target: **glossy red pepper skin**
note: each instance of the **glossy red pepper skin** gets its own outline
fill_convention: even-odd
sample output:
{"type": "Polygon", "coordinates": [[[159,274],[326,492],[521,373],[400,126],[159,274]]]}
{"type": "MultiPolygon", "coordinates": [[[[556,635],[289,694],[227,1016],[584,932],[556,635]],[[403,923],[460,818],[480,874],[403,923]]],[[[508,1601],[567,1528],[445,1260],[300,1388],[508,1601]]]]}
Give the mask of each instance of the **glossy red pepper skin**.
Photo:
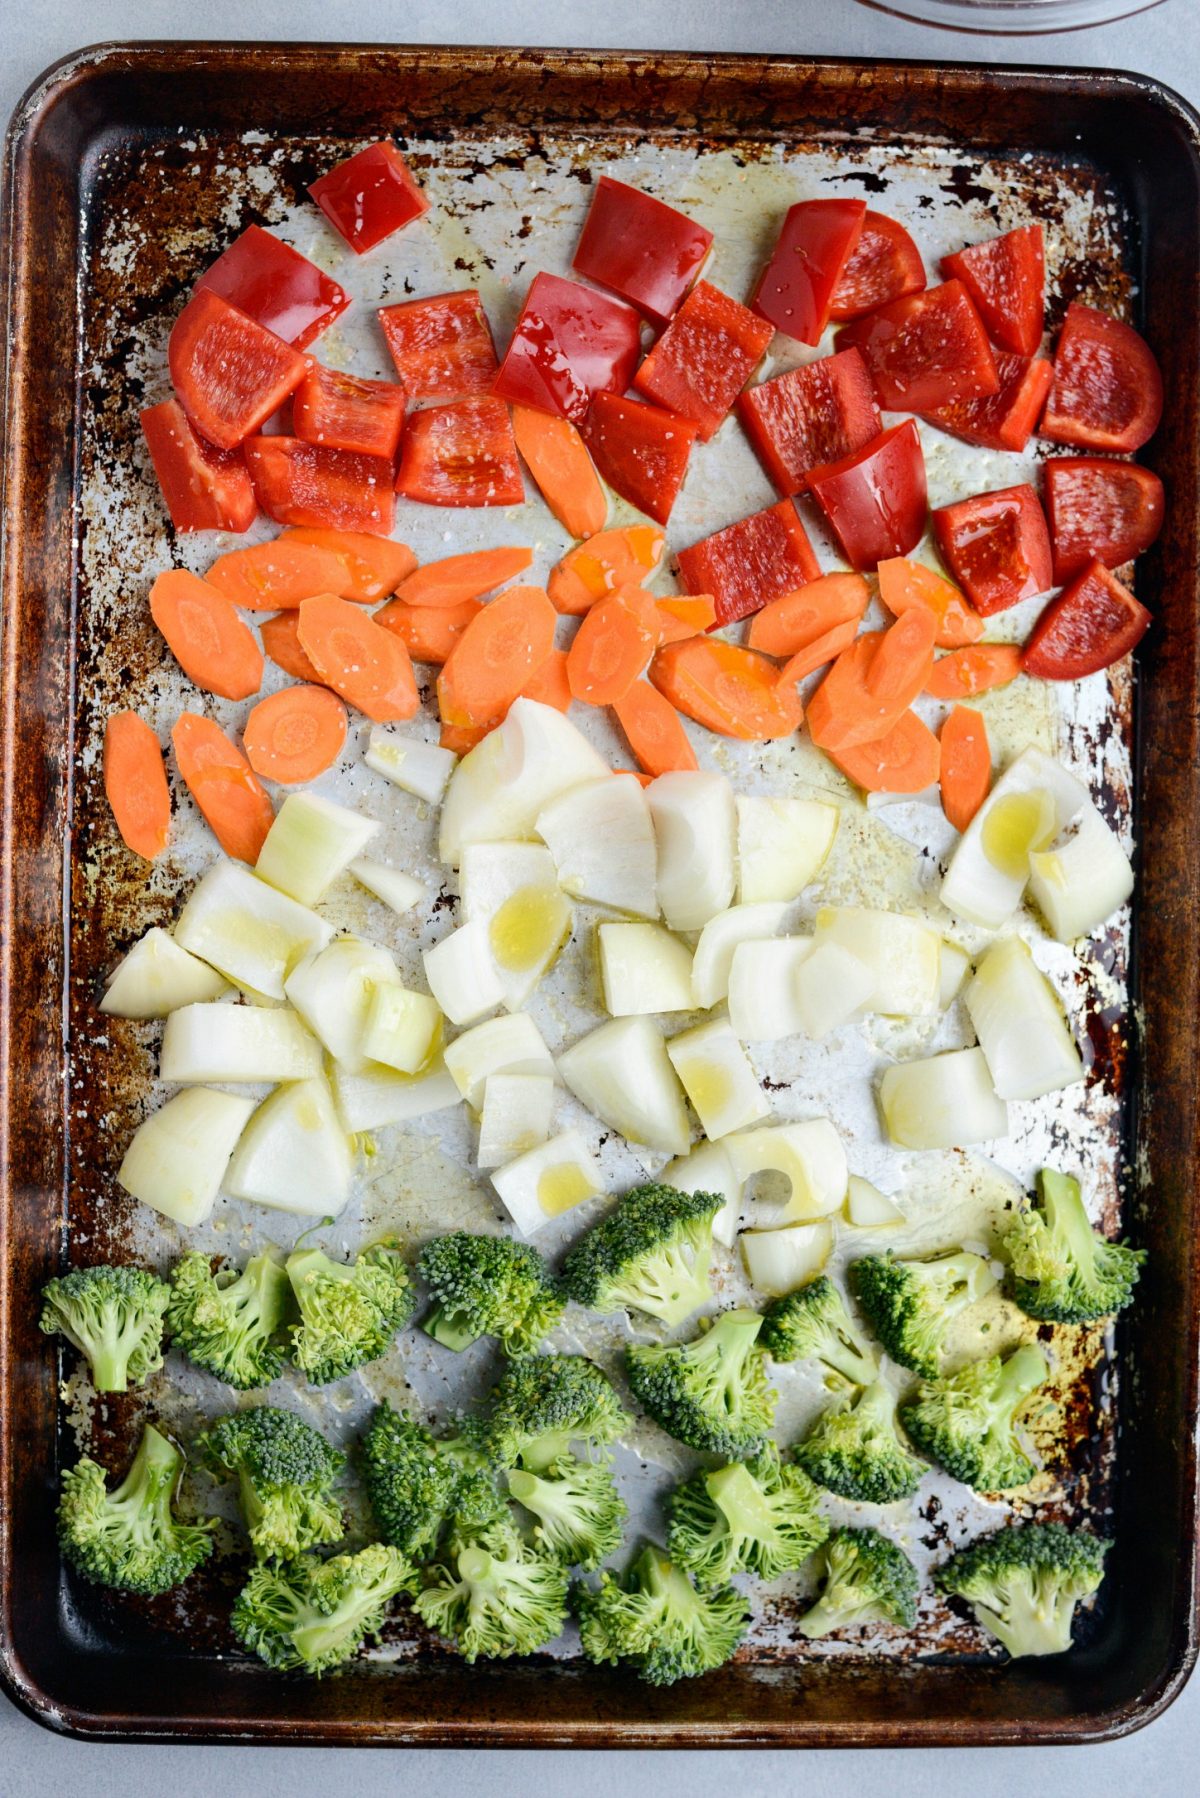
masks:
{"type": "Polygon", "coordinates": [[[309,359],[210,290],[197,290],[175,322],[168,343],[168,363],[173,386],[195,430],[218,448],[233,449],[258,430],[296,388],[306,373],[309,359]]]}
{"type": "Polygon", "coordinates": [[[395,145],[388,139],[370,145],[334,167],[309,187],[310,195],[337,232],[356,254],[363,254],[424,213],[430,204],[395,145]]]}
{"type": "Polygon", "coordinates": [[[998,348],[1028,357],[1035,355],[1041,344],[1044,324],[1045,268],[1043,229],[1040,223],[1034,223],[942,258],[943,273],[961,281],[975,304],[992,341],[998,348]]]}
{"type": "Polygon", "coordinates": [[[404,422],[406,402],[405,389],[397,383],[367,380],[314,363],[292,397],[293,433],[303,440],[326,447],[394,459],[404,422]]]}
{"type": "Polygon", "coordinates": [[[993,395],[1000,387],[994,357],[977,310],[960,281],[950,281],[934,288],[904,296],[841,329],[836,340],[838,349],[859,348],[871,372],[879,405],[885,410],[925,412],[965,400],[993,395]]]}
{"type": "Polygon", "coordinates": [[[857,350],[849,349],[811,362],[744,391],[738,399],[738,413],[754,448],[780,495],[789,496],[801,492],[812,469],[835,462],[865,446],[881,433],[882,423],[867,368],[857,350]]]}
{"type": "Polygon", "coordinates": [[[757,283],[751,303],[752,309],[789,337],[813,346],[818,343],[828,322],[834,293],[861,235],[867,206],[861,199],[803,201],[788,209],[776,246],[757,283]]]}
{"type": "Polygon", "coordinates": [[[1053,583],[1052,556],[1048,528],[1037,494],[1027,483],[987,492],[934,511],[931,517],[939,549],[950,572],[980,613],[987,617],[1048,590],[1053,583]]]}
{"type": "Polygon", "coordinates": [[[381,458],[330,449],[284,435],[250,437],[245,446],[246,459],[261,509],[278,523],[339,531],[360,531],[389,537],[395,512],[391,462],[381,458]]]}
{"type": "Polygon", "coordinates": [[[1157,360],[1143,338],[1133,328],[1096,309],[1074,302],[1069,306],[1055,352],[1053,380],[1041,422],[1041,434],[1054,442],[1111,453],[1133,452],[1143,446],[1157,429],[1163,406],[1163,384],[1157,360]]]}
{"type": "Polygon", "coordinates": [[[696,283],[662,336],[647,355],[634,380],[634,388],[652,402],[695,422],[701,441],[708,441],[715,433],[768,348],[774,333],[772,326],[704,280],[696,283]]]}
{"type": "Polygon", "coordinates": [[[298,350],[304,349],[332,324],[350,304],[350,298],[341,285],[286,243],[258,225],[249,226],[197,281],[196,291],[208,289],[298,350]]]}
{"type": "Polygon", "coordinates": [[[894,219],[867,208],[860,237],[835,287],[830,308],[830,319],[841,322],[863,316],[906,294],[923,290],[927,284],[926,273],[919,250],[907,230],[894,219]]]}
{"type": "Polygon", "coordinates": [[[809,473],[807,486],[853,568],[861,572],[873,570],[881,560],[905,555],[922,539],[928,511],[925,460],[915,422],[910,419],[886,432],[842,460],[809,473]]]}
{"type": "Polygon", "coordinates": [[[182,532],[212,529],[240,533],[247,530],[257,515],[257,502],[242,450],[221,450],[206,442],[192,428],[179,401],[170,399],[140,413],[140,422],[158,481],[174,527],[182,532]]]}
{"type": "Polygon", "coordinates": [[[594,398],[583,433],[598,473],[618,495],[661,525],[666,525],[686,472],[690,450],[698,432],[695,423],[663,408],[609,394],[599,394],[594,398]]]}
{"type": "Polygon", "coordinates": [[[1108,667],[1134,649],[1151,624],[1151,615],[1098,559],[1087,566],[1042,613],[1029,638],[1022,655],[1023,672],[1042,678],[1058,680],[1079,679],[1108,667]]]}
{"type": "Polygon", "coordinates": [[[521,504],[526,496],[508,408],[492,396],[476,396],[425,408],[410,415],[401,444],[400,462],[395,484],[397,493],[427,504],[451,507],[491,507],[521,504]]]}
{"type": "Polygon", "coordinates": [[[711,595],[715,609],[714,630],[757,612],[764,604],[817,578],[821,569],[791,499],[784,499],[776,505],[742,519],[678,553],[679,572],[688,593],[711,595]]]}
{"type": "Polygon", "coordinates": [[[925,412],[923,416],[949,434],[977,446],[1013,452],[1021,452],[1036,429],[1052,379],[1052,365],[1046,360],[1029,358],[1004,351],[996,351],[995,361],[999,385],[997,393],[986,397],[959,401],[955,404],[925,412]]]}
{"type": "Polygon", "coordinates": [[[623,393],[630,385],[640,350],[640,322],[637,313],[624,303],[574,282],[540,272],[533,280],[492,390],[496,397],[583,423],[593,396],[599,392],[623,393]]]}
{"type": "Polygon", "coordinates": [[[619,295],[660,328],[673,317],[703,265],[712,244],[712,232],[658,199],[607,176],[599,177],[572,266],[577,273],[619,295]]]}
{"type": "Polygon", "coordinates": [[[491,331],[479,294],[471,289],[404,302],[381,308],[378,315],[394,365],[411,401],[446,400],[490,392],[498,367],[491,331]]]}
{"type": "Polygon", "coordinates": [[[1063,457],[1049,459],[1043,466],[1044,499],[1053,549],[1053,571],[1055,583],[1066,582],[1096,559],[1111,569],[1137,557],[1157,539],[1164,521],[1165,499],[1162,481],[1150,470],[1132,463],[1103,458],[1063,457]]]}

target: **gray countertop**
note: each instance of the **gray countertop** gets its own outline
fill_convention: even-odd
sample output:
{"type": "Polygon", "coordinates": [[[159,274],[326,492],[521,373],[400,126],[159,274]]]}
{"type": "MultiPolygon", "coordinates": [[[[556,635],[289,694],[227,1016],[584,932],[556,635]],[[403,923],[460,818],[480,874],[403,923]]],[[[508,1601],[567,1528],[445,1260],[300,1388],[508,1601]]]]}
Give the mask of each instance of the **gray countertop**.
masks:
{"type": "MultiPolygon", "coordinates": [[[[1200,104],[1200,50],[1194,0],[1168,0],[1155,11],[1108,26],[1074,33],[1016,38],[970,36],[918,26],[847,0],[610,0],[600,9],[577,0],[456,0],[404,0],[209,0],[201,9],[183,0],[49,0],[32,6],[0,0],[5,52],[0,68],[0,118],[7,118],[24,90],[45,67],[83,43],[143,38],[265,39],[490,43],[556,46],[745,51],[1024,62],[1133,69],[1157,76],[1200,104]]],[[[371,1798],[404,1783],[430,1797],[486,1798],[569,1781],[575,1798],[591,1798],[652,1780],[661,1798],[703,1798],[722,1789],[732,1773],[727,1756],[699,1753],[547,1756],[528,1753],[410,1751],[398,1762],[390,1751],[282,1750],[92,1746],[58,1738],[28,1720],[0,1696],[0,1796],[40,1798],[59,1788],[110,1798],[162,1788],[176,1798],[210,1798],[216,1790],[267,1798],[320,1792],[323,1798],[371,1798]]],[[[803,1778],[807,1798],[835,1798],[875,1778],[896,1798],[939,1791],[944,1782],[983,1798],[1022,1786],[1036,1796],[1122,1798],[1128,1792],[1187,1791],[1200,1743],[1200,1681],[1195,1679],[1173,1708],[1147,1730],[1111,1746],[1047,1751],[991,1750],[807,1754],[802,1763],[780,1751],[746,1755],[736,1781],[744,1798],[787,1792],[803,1778]]]]}

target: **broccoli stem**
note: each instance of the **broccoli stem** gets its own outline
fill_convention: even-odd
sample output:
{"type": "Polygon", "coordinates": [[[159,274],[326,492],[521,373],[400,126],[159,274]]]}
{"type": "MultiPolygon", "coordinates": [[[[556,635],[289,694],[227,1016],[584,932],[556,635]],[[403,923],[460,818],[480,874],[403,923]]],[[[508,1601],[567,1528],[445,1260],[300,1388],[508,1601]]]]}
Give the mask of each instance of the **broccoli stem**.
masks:
{"type": "Polygon", "coordinates": [[[998,1415],[1010,1420],[1024,1400],[1042,1384],[1047,1374],[1047,1363],[1040,1350],[1034,1344],[1025,1344],[1004,1363],[995,1388],[995,1399],[998,1415]]]}
{"type": "Polygon", "coordinates": [[[710,1496],[735,1533],[750,1536],[760,1541],[771,1541],[777,1533],[776,1519],[759,1484],[741,1462],[725,1466],[708,1475],[705,1482],[710,1496]]]}
{"type": "Polygon", "coordinates": [[[173,1443],[151,1425],[147,1425],[132,1464],[124,1480],[111,1496],[111,1504],[128,1512],[131,1522],[139,1537],[149,1541],[161,1530],[169,1531],[172,1527],[170,1507],[183,1465],[183,1457],[173,1443]]]}
{"type": "Polygon", "coordinates": [[[90,1342],[90,1355],[94,1387],[97,1392],[125,1392],[128,1387],[128,1367],[129,1359],[139,1340],[139,1332],[128,1319],[122,1326],[114,1315],[104,1318],[101,1330],[90,1342]]]}
{"type": "Polygon", "coordinates": [[[1049,1168],[1042,1168],[1038,1174],[1038,1185],[1045,1219],[1051,1234],[1060,1232],[1086,1284],[1093,1281],[1097,1246],[1097,1240],[1087,1216],[1079,1181],[1074,1177],[1049,1168]]]}
{"type": "Polygon", "coordinates": [[[480,1333],[471,1329],[466,1321],[464,1313],[451,1311],[439,1303],[431,1311],[421,1326],[425,1333],[443,1346],[456,1352],[462,1352],[479,1340],[480,1333]]]}
{"type": "Polygon", "coordinates": [[[1013,1657],[1062,1653],[1071,1646],[1075,1594],[1065,1594],[1057,1587],[1041,1592],[1035,1579],[1031,1591],[1012,1587],[1001,1594],[1006,1611],[999,1612],[977,1598],[970,1600],[980,1622],[994,1634],[1013,1657]]]}

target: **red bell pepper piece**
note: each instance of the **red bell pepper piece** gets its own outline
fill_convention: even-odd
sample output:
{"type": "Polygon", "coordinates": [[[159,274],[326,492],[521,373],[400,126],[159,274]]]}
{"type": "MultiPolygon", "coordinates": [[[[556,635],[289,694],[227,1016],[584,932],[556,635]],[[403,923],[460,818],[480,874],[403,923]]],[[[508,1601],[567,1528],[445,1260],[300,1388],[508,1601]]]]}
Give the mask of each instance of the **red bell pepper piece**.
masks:
{"type": "Polygon", "coordinates": [[[526,497],[508,408],[491,396],[477,396],[422,409],[410,417],[403,437],[396,490],[407,497],[430,505],[461,507],[490,507],[520,504],[526,497]]]}
{"type": "Polygon", "coordinates": [[[788,209],[776,246],[758,282],[751,303],[752,309],[788,336],[813,346],[818,343],[828,322],[835,289],[860,238],[866,211],[865,202],[860,199],[802,201],[788,209]]]}
{"type": "Polygon", "coordinates": [[[195,433],[177,399],[170,399],[141,412],[140,420],[153,466],[174,527],[181,532],[212,529],[241,533],[248,529],[258,513],[253,486],[241,450],[218,450],[195,433]]]}
{"type": "Polygon", "coordinates": [[[678,555],[680,576],[688,593],[711,595],[715,609],[714,630],[752,614],[770,601],[819,577],[820,567],[791,499],[784,499],[776,505],[742,519],[682,551],[678,555]]]}
{"type": "Polygon", "coordinates": [[[388,139],[369,146],[342,162],[309,186],[308,192],[329,221],[355,253],[361,255],[428,210],[429,203],[394,144],[388,139]]]}
{"type": "Polygon", "coordinates": [[[1037,222],[941,258],[945,276],[959,279],[974,302],[993,342],[1001,349],[1025,356],[1034,356],[1041,344],[1044,322],[1045,265],[1043,227],[1037,222]]]}
{"type": "Polygon", "coordinates": [[[270,517],[283,524],[341,531],[361,531],[374,535],[389,536],[395,519],[391,463],[382,458],[313,445],[294,437],[273,435],[252,437],[245,445],[246,459],[261,509],[270,517]]]}
{"type": "Polygon", "coordinates": [[[633,382],[636,390],[655,403],[696,423],[701,441],[708,441],[715,433],[770,344],[774,327],[705,281],[698,281],[668,327],[644,360],[633,382]]]}
{"type": "Polygon", "coordinates": [[[209,441],[226,450],[235,448],[260,427],[304,378],[309,359],[209,290],[196,292],[172,327],[167,352],[172,384],[194,428],[209,441]]]}
{"type": "Polygon", "coordinates": [[[999,350],[994,357],[1000,385],[996,393],[984,398],[969,399],[925,412],[923,416],[949,434],[981,447],[1018,452],[1024,449],[1036,427],[1052,378],[1052,365],[1045,359],[1033,359],[999,350]]]}
{"type": "Polygon", "coordinates": [[[1074,302],[1069,305],[1055,354],[1053,380],[1041,424],[1041,434],[1053,441],[1107,452],[1134,452],[1150,439],[1160,422],[1163,403],[1162,379],[1156,358],[1142,337],[1131,327],[1098,310],[1074,302]]]}
{"type": "Polygon", "coordinates": [[[622,394],[630,384],[640,349],[639,315],[626,304],[557,276],[540,273],[533,280],[492,390],[500,398],[566,417],[582,425],[593,395],[604,390],[622,394]]]}
{"type": "Polygon", "coordinates": [[[250,225],[196,282],[196,291],[210,290],[300,351],[324,331],[350,305],[350,297],[340,285],[292,247],[258,225],[250,225]]]}
{"type": "Polygon", "coordinates": [[[842,329],[837,336],[837,348],[858,347],[871,372],[878,401],[882,409],[924,412],[964,400],[994,394],[1000,386],[994,360],[983,324],[962,283],[952,280],[934,288],[902,297],[842,329]]]}
{"type": "Polygon", "coordinates": [[[1048,590],[1053,582],[1052,556],[1046,520],[1034,489],[1026,483],[1008,488],[984,493],[932,512],[934,531],[944,561],[979,613],[988,616],[1048,590]]]}
{"type": "Polygon", "coordinates": [[[709,253],[713,233],[654,197],[605,176],[599,178],[572,265],[577,273],[621,296],[659,327],[673,316],[709,253]]]}
{"type": "Polygon", "coordinates": [[[865,213],[861,235],[835,287],[830,310],[831,320],[844,321],[863,316],[906,294],[923,290],[926,285],[926,275],[920,252],[906,229],[888,216],[869,209],[865,213]]]}
{"type": "Polygon", "coordinates": [[[378,314],[391,356],[411,400],[446,400],[490,391],[498,367],[490,328],[479,295],[471,289],[401,303],[382,308],[378,314]]]}
{"type": "Polygon", "coordinates": [[[881,434],[882,425],[868,369],[857,351],[851,349],[814,361],[747,390],[738,399],[738,413],[760,460],[781,495],[800,493],[812,468],[835,462],[863,447],[881,434]]]}
{"type": "Polygon", "coordinates": [[[1135,648],[1150,625],[1151,615],[1098,559],[1083,570],[1041,614],[1023,651],[1022,666],[1025,673],[1047,679],[1074,680],[1108,667],[1135,648]]]}
{"type": "Polygon", "coordinates": [[[404,388],[397,383],[367,380],[316,364],[312,365],[293,397],[293,427],[296,437],[326,447],[393,459],[401,437],[407,399],[404,388]]]}
{"type": "Polygon", "coordinates": [[[925,462],[915,422],[910,418],[839,461],[811,471],[807,485],[853,568],[860,571],[874,569],[880,560],[906,555],[922,538],[928,509],[925,462]]]}
{"type": "Polygon", "coordinates": [[[1095,559],[1112,569],[1134,559],[1155,541],[1163,525],[1164,492],[1161,480],[1150,470],[1131,463],[1100,458],[1061,458],[1050,459],[1044,466],[1044,498],[1053,549],[1053,572],[1055,583],[1064,583],[1095,559]]]}
{"type": "Polygon", "coordinates": [[[583,433],[597,470],[619,496],[659,523],[665,526],[685,475],[690,450],[698,432],[695,423],[665,409],[602,392],[594,398],[583,433]]]}

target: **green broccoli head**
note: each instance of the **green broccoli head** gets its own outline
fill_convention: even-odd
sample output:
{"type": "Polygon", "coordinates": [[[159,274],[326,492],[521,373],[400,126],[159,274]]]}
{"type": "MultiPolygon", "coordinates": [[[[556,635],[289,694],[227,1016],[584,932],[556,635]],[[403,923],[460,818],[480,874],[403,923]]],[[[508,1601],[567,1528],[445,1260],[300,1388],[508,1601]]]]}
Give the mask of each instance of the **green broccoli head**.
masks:
{"type": "Polygon", "coordinates": [[[88,1360],[96,1392],[125,1392],[131,1382],[138,1386],[163,1365],[162,1341],[164,1317],[171,1295],[168,1284],[140,1268],[101,1266],[78,1269],[46,1283],[39,1326],[46,1334],[63,1334],[88,1360]]]}
{"type": "Polygon", "coordinates": [[[336,1263],[319,1248],[300,1249],[287,1256],[286,1271],[300,1314],[300,1322],[292,1332],[292,1358],[312,1384],[323,1385],[343,1378],[362,1365],[385,1355],[397,1331],[409,1320],[415,1308],[415,1294],[409,1271],[399,1248],[392,1239],[384,1239],[361,1251],[352,1264],[336,1263]]]}
{"type": "Polygon", "coordinates": [[[212,1521],[183,1525],[173,1515],[172,1502],[185,1464],[181,1452],[152,1426],[147,1425],[127,1476],[114,1491],[107,1490],[105,1469],[87,1456],[63,1474],[58,1509],[58,1537],[64,1557],[84,1577],[99,1584],[145,1595],[161,1594],[180,1584],[212,1552],[212,1521]]]}
{"type": "Polygon", "coordinates": [[[594,1663],[630,1663],[645,1682],[665,1686],[712,1671],[730,1660],[745,1633],[750,1616],[744,1596],[729,1585],[705,1592],[698,1591],[685,1573],[654,1545],[645,1545],[622,1580],[605,1569],[597,1590],[581,1583],[573,1592],[584,1654],[594,1663]]]}
{"type": "Polygon", "coordinates": [[[796,1625],[803,1635],[811,1639],[874,1622],[886,1622],[904,1630],[913,1627],[919,1579],[916,1567],[900,1548],[875,1528],[838,1528],[831,1533],[822,1551],[821,1583],[815,1603],[796,1625]]]}
{"type": "Polygon", "coordinates": [[[221,1418],[199,1437],[199,1445],[210,1467],[219,1475],[237,1477],[243,1515],[256,1556],[292,1558],[307,1550],[339,1541],[345,1532],[342,1507],[332,1488],[345,1466],[346,1455],[330,1446],[318,1431],[292,1411],[262,1405],[221,1418]]]}
{"type": "Polygon", "coordinates": [[[716,1453],[731,1459],[745,1459],[757,1453],[773,1427],[775,1395],[766,1378],[766,1357],[757,1340],[762,1322],[760,1313],[736,1308],[720,1315],[690,1343],[631,1347],[627,1352],[629,1386],[644,1409],[669,1434],[693,1449],[716,1453]]]}
{"type": "Polygon", "coordinates": [[[385,1402],[379,1405],[359,1446],[359,1464],[382,1539],[418,1559],[433,1554],[447,1525],[464,1532],[482,1529],[504,1515],[504,1503],[497,1489],[489,1457],[469,1434],[441,1440],[408,1415],[397,1411],[385,1402]]]}
{"type": "Polygon", "coordinates": [[[418,1273],[430,1288],[436,1305],[422,1328],[443,1345],[458,1351],[487,1335],[498,1337],[506,1354],[514,1356],[534,1352],[561,1318],[564,1303],[543,1259],[534,1248],[506,1237],[481,1235],[460,1231],[433,1239],[421,1251],[417,1265],[418,1273]]]}
{"type": "Polygon", "coordinates": [[[839,1400],[826,1409],[796,1451],[796,1460],[817,1484],[846,1499],[887,1506],[913,1495],[924,1473],[924,1466],[903,1446],[896,1429],[896,1397],[884,1381],[878,1380],[860,1391],[851,1404],[839,1400]]]}
{"type": "Polygon", "coordinates": [[[509,1520],[496,1524],[469,1540],[454,1543],[448,1560],[427,1570],[427,1584],[415,1597],[415,1608],[430,1627],[452,1641],[468,1661],[534,1653],[561,1632],[567,1609],[568,1571],[563,1562],[555,1556],[527,1546],[509,1520]]]}
{"type": "Polygon", "coordinates": [[[240,1274],[234,1269],[222,1269],[214,1275],[209,1257],[196,1251],[185,1254],[170,1274],[172,1289],[166,1320],[173,1345],[195,1363],[241,1391],[268,1385],[280,1375],[284,1364],[285,1322],[290,1303],[290,1290],[283,1264],[265,1252],[252,1258],[240,1274]]]}
{"type": "Polygon", "coordinates": [[[888,1354],[899,1364],[929,1379],[939,1374],[945,1336],[954,1318],[994,1288],[997,1283],[984,1258],[964,1250],[927,1261],[895,1258],[890,1254],[865,1257],[854,1262],[849,1269],[854,1292],[888,1354]]]}
{"type": "Polygon", "coordinates": [[[1027,1483],[1035,1469],[1016,1438],[1015,1415],[1048,1375],[1047,1363],[1039,1348],[1027,1344],[1003,1361],[998,1355],[975,1362],[953,1375],[922,1386],[915,1401],[902,1408],[900,1415],[906,1432],[918,1448],[940,1463],[953,1477],[980,1491],[1003,1491],[1027,1483]]]}
{"type": "Polygon", "coordinates": [[[632,1422],[608,1379],[594,1363],[581,1356],[539,1355],[511,1362],[493,1391],[485,1431],[488,1449],[502,1467],[520,1466],[539,1473],[568,1455],[572,1441],[599,1447],[617,1439],[632,1422]]]}
{"type": "Polygon", "coordinates": [[[611,1212],[585,1234],[566,1257],[562,1273],[563,1288],[569,1298],[592,1311],[611,1312],[627,1307],[651,1314],[673,1328],[710,1299],[709,1267],[712,1245],[712,1221],[725,1202],[722,1194],[685,1193],[666,1185],[647,1184],[629,1191],[611,1212]]]}
{"type": "Polygon", "coordinates": [[[771,1301],[764,1314],[761,1342],[767,1353],[778,1363],[810,1358],[820,1360],[830,1373],[855,1385],[867,1385],[878,1375],[878,1359],[855,1330],[838,1289],[827,1276],[821,1276],[800,1289],[771,1301]]]}
{"type": "Polygon", "coordinates": [[[627,1508],[608,1465],[570,1457],[554,1462],[543,1474],[520,1468],[507,1473],[510,1495],[537,1519],[532,1535],[537,1548],[571,1566],[593,1569],[620,1545],[627,1508]]]}
{"type": "Polygon", "coordinates": [[[936,1583],[944,1591],[968,1601],[979,1624],[998,1639],[1013,1657],[1057,1654],[1069,1649],[1076,1604],[1099,1589],[1110,1544],[1084,1531],[1071,1531],[1060,1524],[1025,1524],[999,1529],[957,1553],[937,1572],[936,1583]]]}
{"type": "Polygon", "coordinates": [[[828,1526],[820,1514],[818,1489],[798,1465],[783,1465],[772,1443],[750,1461],[732,1463],[707,1473],[701,1471],[675,1489],[668,1502],[670,1521],[668,1546],[672,1561],[692,1574],[702,1586],[726,1583],[735,1573],[748,1572],[769,1580],[801,1566],[828,1535],[828,1526]]]}
{"type": "Polygon", "coordinates": [[[417,1576],[408,1560],[394,1547],[378,1543],[322,1561],[310,1554],[283,1562],[257,1564],[238,1596],[232,1614],[232,1628],[239,1641],[274,1669],[320,1675],[348,1661],[367,1639],[379,1636],[392,1600],[398,1593],[412,1590],[417,1576]]]}
{"type": "Polygon", "coordinates": [[[1026,1314],[1038,1320],[1074,1324],[1116,1314],[1130,1302],[1146,1253],[1106,1239],[1089,1225],[1078,1179],[1044,1168],[1038,1175],[1038,1206],[1024,1208],[1016,1215],[1002,1242],[1008,1266],[1007,1283],[1011,1296],[1026,1314]]]}

